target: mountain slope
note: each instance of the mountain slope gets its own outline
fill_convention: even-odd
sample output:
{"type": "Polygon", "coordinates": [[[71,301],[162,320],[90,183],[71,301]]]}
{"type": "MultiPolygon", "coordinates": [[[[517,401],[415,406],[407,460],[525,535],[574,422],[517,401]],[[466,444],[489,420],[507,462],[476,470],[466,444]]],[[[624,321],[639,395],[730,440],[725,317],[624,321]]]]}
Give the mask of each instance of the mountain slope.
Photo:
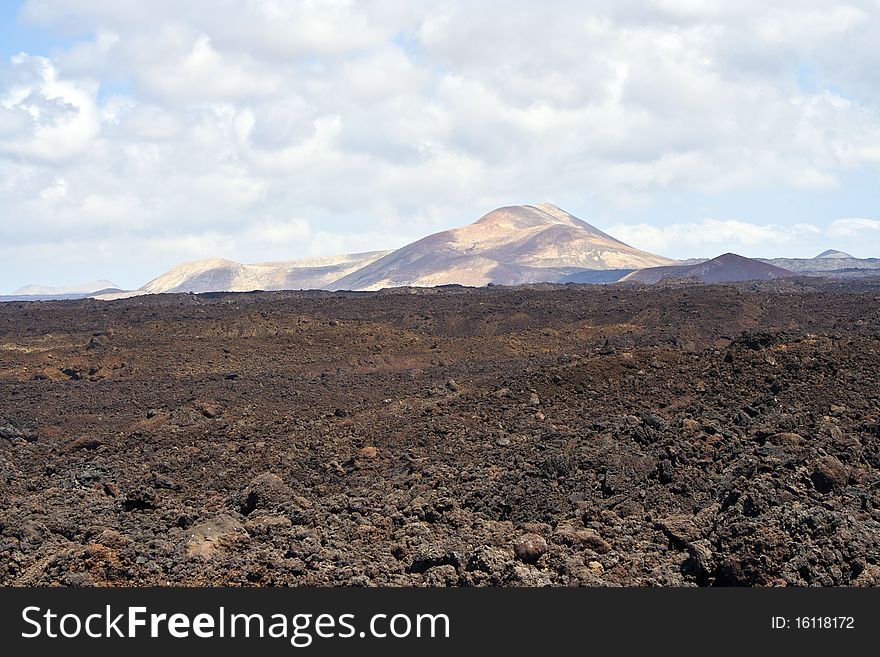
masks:
{"type": "Polygon", "coordinates": [[[337,279],[359,269],[388,253],[387,251],[373,252],[271,263],[245,264],[220,258],[183,263],[144,285],[136,292],[140,294],[179,292],[250,291],[257,290],[301,289],[318,289],[325,288],[337,279]]]}
{"type": "Polygon", "coordinates": [[[584,270],[636,269],[658,265],[672,264],[672,260],[641,251],[619,241],[553,205],[540,204],[504,207],[494,210],[470,225],[433,234],[394,251],[357,271],[334,282],[330,289],[373,290],[385,287],[406,286],[513,284],[558,281],[584,270]]]}
{"type": "Polygon", "coordinates": [[[731,253],[727,253],[710,260],[692,265],[654,267],[635,271],[622,278],[621,282],[634,282],[651,284],[670,279],[687,279],[707,283],[732,282],[754,280],[770,280],[797,276],[798,274],[770,264],[731,253]]]}

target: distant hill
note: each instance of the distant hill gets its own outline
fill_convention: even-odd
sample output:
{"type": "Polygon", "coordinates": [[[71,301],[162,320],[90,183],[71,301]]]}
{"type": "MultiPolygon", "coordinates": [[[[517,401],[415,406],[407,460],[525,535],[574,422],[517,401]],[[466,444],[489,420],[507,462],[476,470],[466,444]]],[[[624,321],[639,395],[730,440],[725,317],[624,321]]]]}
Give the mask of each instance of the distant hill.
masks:
{"type": "MultiPolygon", "coordinates": [[[[843,252],[831,250],[812,258],[753,258],[756,260],[806,276],[844,278],[857,278],[880,273],[880,258],[854,258],[843,252]],[[842,254],[825,256],[830,253],[842,254]]],[[[691,265],[706,262],[706,258],[694,258],[680,261],[678,265],[691,265]]]]}
{"type": "Polygon", "coordinates": [[[68,286],[55,287],[35,284],[30,284],[13,291],[10,296],[50,296],[73,295],[85,295],[108,289],[119,289],[114,283],[105,279],[68,286]]]}
{"type": "Polygon", "coordinates": [[[695,264],[647,268],[636,271],[622,278],[620,282],[632,282],[652,284],[673,279],[679,279],[707,283],[716,283],[758,280],[770,280],[798,276],[794,272],[757,260],[748,258],[731,253],[727,253],[712,259],[695,264]]]}
{"type": "Polygon", "coordinates": [[[814,259],[838,259],[842,258],[849,259],[853,259],[853,256],[847,253],[836,250],[830,249],[821,253],[814,257],[814,259]]]}
{"type": "Polygon", "coordinates": [[[64,287],[53,287],[38,285],[30,285],[20,288],[9,295],[0,295],[0,302],[25,301],[52,301],[73,300],[106,295],[120,294],[127,295],[110,281],[102,279],[94,282],[64,287]]]}
{"type": "Polygon", "coordinates": [[[75,300],[89,298],[111,298],[116,294],[118,298],[132,296],[131,292],[127,292],[114,288],[108,288],[91,293],[87,293],[44,295],[37,294],[25,295],[0,295],[0,302],[41,301],[54,301],[75,300]]]}
{"type": "Polygon", "coordinates": [[[860,271],[880,269],[880,258],[854,258],[838,250],[839,255],[825,256],[821,254],[813,258],[791,258],[757,259],[763,262],[806,275],[820,276],[835,272],[854,271],[857,275],[860,271]]]}

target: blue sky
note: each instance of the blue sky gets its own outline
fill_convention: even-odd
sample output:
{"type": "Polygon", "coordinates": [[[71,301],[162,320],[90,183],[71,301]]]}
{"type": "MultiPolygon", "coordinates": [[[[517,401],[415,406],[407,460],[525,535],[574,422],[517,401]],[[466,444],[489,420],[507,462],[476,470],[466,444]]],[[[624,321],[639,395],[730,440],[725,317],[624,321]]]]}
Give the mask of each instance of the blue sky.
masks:
{"type": "Polygon", "coordinates": [[[57,37],[46,30],[27,24],[20,19],[19,15],[21,3],[16,1],[2,0],[0,4],[0,54],[4,60],[8,60],[12,55],[25,51],[42,54],[48,54],[51,47],[57,43],[57,37]]]}
{"type": "Polygon", "coordinates": [[[749,256],[809,257],[833,247],[864,257],[880,257],[880,50],[880,7],[871,0],[831,3],[814,0],[736,3],[618,0],[528,2],[479,0],[285,3],[230,0],[140,3],[128,0],[0,2],[0,295],[29,283],[61,285],[105,277],[131,289],[184,260],[221,256],[249,263],[394,247],[438,230],[468,223],[500,205],[550,201],[634,246],[673,257],[709,257],[729,250],[749,256]]]}

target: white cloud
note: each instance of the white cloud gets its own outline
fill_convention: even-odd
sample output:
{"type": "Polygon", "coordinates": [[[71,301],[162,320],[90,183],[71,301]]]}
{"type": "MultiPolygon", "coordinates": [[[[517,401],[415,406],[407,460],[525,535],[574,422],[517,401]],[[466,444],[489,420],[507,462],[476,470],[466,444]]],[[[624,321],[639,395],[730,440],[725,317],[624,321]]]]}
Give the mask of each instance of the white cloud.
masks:
{"type": "MultiPolygon", "coordinates": [[[[773,188],[799,193],[834,193],[850,173],[880,168],[879,7],[865,0],[834,3],[812,0],[719,2],[609,0],[548,2],[325,0],[293,3],[274,0],[102,1],[29,0],[22,13],[26,20],[79,39],[68,47],[18,56],[0,67],[0,235],[7,248],[57,247],[57,267],[84,258],[71,247],[107,255],[97,276],[126,277],[116,269],[129,267],[128,245],[143,239],[157,269],[175,258],[222,255],[242,260],[313,254],[321,248],[378,247],[382,232],[401,240],[471,220],[495,205],[565,198],[576,212],[598,208],[604,218],[636,206],[645,211],[644,228],[622,228],[638,245],[662,252],[718,247],[735,238],[745,247],[808,248],[803,241],[872,230],[826,219],[819,235],[782,218],[775,224],[705,223],[696,209],[679,224],[695,229],[650,228],[652,202],[665,194],[713,196],[773,188]]],[[[31,260],[11,253],[2,277],[37,275],[31,260]]]]}
{"type": "Polygon", "coordinates": [[[614,235],[627,242],[648,250],[664,253],[693,250],[700,252],[712,252],[720,249],[731,250],[735,247],[751,247],[767,243],[777,245],[790,243],[798,238],[807,230],[811,232],[816,231],[815,227],[799,225],[792,227],[771,224],[761,225],[735,220],[705,219],[699,222],[674,224],[658,227],[645,224],[612,226],[609,231],[614,235]]]}
{"type": "Polygon", "coordinates": [[[81,153],[90,146],[98,135],[100,127],[95,98],[95,85],[87,81],[61,80],[50,60],[21,53],[11,59],[13,83],[1,91],[0,107],[4,110],[5,121],[14,123],[3,131],[3,138],[0,142],[0,155],[12,156],[39,163],[52,163],[71,158],[81,153]]]}
{"type": "Polygon", "coordinates": [[[751,257],[811,257],[829,246],[850,252],[857,257],[875,257],[880,250],[880,220],[861,218],[846,218],[833,221],[826,227],[803,223],[789,225],[773,224],[760,224],[730,219],[726,220],[707,218],[699,221],[676,223],[658,227],[647,224],[620,224],[609,227],[606,231],[627,243],[639,248],[679,258],[698,257],[713,257],[723,252],[734,252],[751,257]]]}
{"type": "Polygon", "coordinates": [[[832,222],[828,231],[829,235],[836,237],[856,238],[863,237],[867,239],[871,239],[875,242],[880,241],[880,220],[861,218],[842,218],[832,222]],[[872,232],[876,234],[871,235],[872,232]]]}

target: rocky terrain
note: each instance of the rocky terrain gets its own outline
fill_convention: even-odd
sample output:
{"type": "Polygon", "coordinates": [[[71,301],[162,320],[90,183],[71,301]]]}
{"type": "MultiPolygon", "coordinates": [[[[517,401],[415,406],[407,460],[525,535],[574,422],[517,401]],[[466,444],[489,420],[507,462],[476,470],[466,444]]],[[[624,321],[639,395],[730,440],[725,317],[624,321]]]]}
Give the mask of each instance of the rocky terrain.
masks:
{"type": "Polygon", "coordinates": [[[457,287],[355,294],[322,292],[143,296],[113,303],[90,300],[0,304],[0,583],[7,585],[385,585],[516,586],[723,585],[791,586],[878,585],[880,574],[880,280],[786,279],[737,285],[457,287]]]}

